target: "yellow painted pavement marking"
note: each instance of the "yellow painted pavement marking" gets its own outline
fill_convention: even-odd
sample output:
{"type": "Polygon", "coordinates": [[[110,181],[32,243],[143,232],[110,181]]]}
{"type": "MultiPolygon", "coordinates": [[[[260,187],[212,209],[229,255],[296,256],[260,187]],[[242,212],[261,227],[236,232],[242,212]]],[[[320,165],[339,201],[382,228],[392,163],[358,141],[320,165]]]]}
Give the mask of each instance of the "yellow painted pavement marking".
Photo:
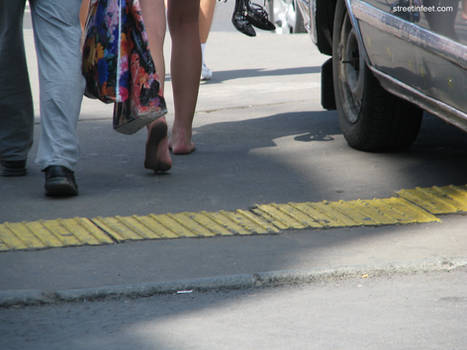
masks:
{"type": "Polygon", "coordinates": [[[276,204],[265,204],[261,205],[258,205],[258,209],[253,211],[259,216],[262,217],[266,220],[269,220],[272,224],[276,225],[279,229],[290,229],[288,228],[297,229],[302,229],[308,226],[303,224],[290,214],[290,211],[281,210],[281,206],[276,204]]]}
{"type": "Polygon", "coordinates": [[[173,218],[171,214],[168,214],[164,215],[151,215],[152,218],[157,221],[164,226],[170,231],[168,232],[174,233],[178,237],[194,237],[198,236],[196,232],[192,232],[187,228],[179,223],[178,221],[173,218]]]}
{"type": "Polygon", "coordinates": [[[361,211],[366,214],[370,217],[377,222],[378,225],[388,225],[400,223],[397,219],[391,216],[390,216],[388,212],[384,212],[384,207],[383,211],[377,204],[376,200],[358,200],[359,204],[361,203],[361,211]]]}
{"type": "Polygon", "coordinates": [[[30,231],[28,229],[23,223],[5,223],[6,228],[8,229],[16,235],[16,237],[20,238],[22,242],[26,245],[27,248],[42,248],[46,247],[45,243],[30,231]]]}
{"type": "Polygon", "coordinates": [[[306,203],[309,207],[327,217],[328,222],[327,226],[332,227],[340,227],[353,226],[362,225],[352,220],[350,217],[343,214],[336,210],[330,202],[324,201],[326,202],[312,203],[306,203]]]}
{"type": "Polygon", "coordinates": [[[402,190],[398,192],[400,196],[418,205],[433,214],[446,214],[467,211],[467,190],[454,186],[450,186],[439,187],[435,186],[431,188],[417,188],[410,190],[402,190]]]}
{"type": "Polygon", "coordinates": [[[196,221],[187,213],[180,213],[176,214],[168,214],[181,225],[185,227],[190,231],[194,233],[196,236],[200,236],[207,237],[215,235],[215,233],[209,229],[210,228],[202,225],[201,225],[196,221]]]}
{"type": "Polygon", "coordinates": [[[81,245],[82,243],[79,238],[74,235],[73,232],[68,229],[62,225],[62,219],[57,219],[55,220],[48,220],[40,221],[43,226],[50,232],[56,236],[62,243],[63,246],[72,246],[81,245]]]}
{"type": "Polygon", "coordinates": [[[350,218],[355,222],[363,226],[374,226],[383,224],[376,210],[374,213],[370,213],[366,210],[366,206],[363,201],[358,200],[356,201],[347,201],[349,202],[341,201],[335,202],[330,204],[334,209],[340,212],[350,218]]]}
{"type": "MultiPolygon", "coordinates": [[[[264,211],[265,205],[263,205],[252,209],[253,214],[254,214],[261,217],[266,221],[267,221],[280,230],[285,230],[290,228],[290,226],[282,220],[281,221],[282,217],[278,217],[276,212],[275,216],[271,214],[270,215],[270,211],[264,211]]],[[[280,216],[280,211],[279,214],[280,216]]]]}
{"type": "Polygon", "coordinates": [[[307,215],[295,207],[294,207],[293,203],[289,203],[287,204],[273,204],[274,207],[285,213],[292,218],[297,221],[302,225],[306,227],[316,228],[320,228],[324,227],[313,218],[307,215]]]}
{"type": "Polygon", "coordinates": [[[207,211],[158,214],[87,218],[74,218],[12,223],[6,222],[0,224],[0,251],[24,250],[71,246],[113,244],[132,240],[155,239],[169,239],[185,237],[203,237],[278,233],[282,230],[311,228],[318,229],[335,227],[372,226],[396,224],[439,222],[439,218],[434,215],[467,212],[467,185],[461,186],[448,186],[410,189],[397,191],[397,196],[388,198],[329,202],[278,203],[260,204],[249,210],[240,209],[232,211],[205,212],[207,211]]]}
{"type": "Polygon", "coordinates": [[[238,232],[240,234],[266,233],[269,232],[259,225],[254,222],[250,220],[238,210],[233,212],[227,211],[221,211],[222,215],[226,217],[232,222],[239,227],[238,232]]]}
{"type": "Polygon", "coordinates": [[[125,224],[124,219],[122,222],[121,217],[117,216],[115,217],[100,217],[93,219],[93,223],[94,222],[112,237],[115,241],[120,242],[127,240],[136,240],[142,238],[137,233],[125,224]]]}
{"type": "Polygon", "coordinates": [[[63,241],[59,239],[59,237],[50,231],[43,225],[41,221],[37,221],[33,222],[25,222],[24,225],[28,228],[30,232],[34,232],[35,236],[41,237],[41,240],[46,243],[46,246],[51,247],[59,247],[64,245],[63,241]]]}
{"type": "Polygon", "coordinates": [[[190,212],[185,214],[187,215],[195,221],[199,223],[201,225],[208,228],[208,229],[216,235],[232,235],[232,231],[229,230],[224,226],[215,221],[215,219],[210,217],[210,213],[206,212],[207,211],[203,211],[199,213],[190,212]]]}
{"type": "Polygon", "coordinates": [[[113,243],[113,239],[92,222],[92,220],[88,219],[81,219],[80,221],[81,227],[82,225],[84,229],[86,229],[88,233],[92,235],[100,244],[108,244],[113,243]]]}
{"type": "Polygon", "coordinates": [[[387,215],[395,219],[397,223],[405,224],[414,223],[421,223],[426,222],[441,221],[431,214],[423,210],[401,198],[392,197],[392,198],[379,199],[375,199],[371,201],[371,205],[377,208],[386,215],[387,215]]]}
{"type": "Polygon", "coordinates": [[[145,227],[149,229],[153,234],[155,239],[156,238],[161,238],[159,239],[166,238],[175,238],[179,237],[176,234],[169,230],[157,221],[155,220],[149,215],[150,216],[134,216],[135,219],[145,227]]]}
{"type": "Polygon", "coordinates": [[[240,225],[239,225],[234,221],[230,219],[228,213],[222,210],[218,212],[210,212],[207,214],[209,218],[216,222],[218,224],[222,226],[227,229],[230,233],[229,235],[233,235],[234,233],[243,234],[248,234],[249,232],[244,228],[240,225]]]}
{"type": "Polygon", "coordinates": [[[113,226],[116,230],[118,226],[118,238],[117,235],[112,236],[118,240],[133,240],[146,239],[157,238],[158,236],[156,235],[149,229],[143,224],[137,220],[134,216],[127,217],[123,217],[117,216],[116,219],[118,219],[118,223],[113,223],[118,225],[117,227],[113,226]],[[126,234],[127,231],[133,232],[135,234],[131,235],[126,234]]]}
{"type": "Polygon", "coordinates": [[[80,224],[83,219],[77,218],[72,219],[65,219],[61,220],[62,226],[66,228],[70,232],[72,232],[74,236],[78,238],[78,239],[82,244],[97,245],[102,243],[94,237],[94,235],[90,232],[83,226],[80,224]]]}
{"type": "Polygon", "coordinates": [[[2,242],[1,246],[2,250],[19,249],[24,249],[28,248],[26,244],[19,238],[16,236],[14,232],[10,231],[7,225],[7,223],[0,225],[0,239],[2,242]]]}
{"type": "Polygon", "coordinates": [[[320,209],[319,211],[320,203],[314,203],[306,202],[304,203],[292,203],[293,206],[315,220],[323,227],[335,227],[341,226],[343,225],[336,221],[331,221],[333,220],[320,209]]]}
{"type": "Polygon", "coordinates": [[[260,228],[255,231],[258,233],[277,233],[280,231],[275,226],[250,212],[251,211],[243,210],[240,209],[236,211],[255,224],[255,225],[260,228]]]}

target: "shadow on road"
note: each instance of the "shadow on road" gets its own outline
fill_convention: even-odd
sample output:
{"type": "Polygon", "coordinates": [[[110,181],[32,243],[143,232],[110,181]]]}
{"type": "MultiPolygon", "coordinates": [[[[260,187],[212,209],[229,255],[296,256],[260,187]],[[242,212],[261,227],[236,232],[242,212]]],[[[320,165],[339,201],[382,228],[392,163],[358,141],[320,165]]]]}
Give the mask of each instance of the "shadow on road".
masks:
{"type": "Polygon", "coordinates": [[[175,156],[173,169],[166,175],[155,175],[143,168],[145,132],[130,136],[115,133],[108,121],[84,121],[80,123],[81,159],[77,172],[80,194],[77,198],[56,201],[43,196],[43,175],[31,159],[29,163],[29,176],[12,179],[0,178],[3,199],[0,203],[0,222],[46,219],[80,216],[86,217],[210,210],[247,208],[257,203],[351,199],[387,196],[402,188],[465,183],[467,176],[467,142],[465,134],[435,118],[427,118],[416,144],[408,152],[379,154],[360,152],[348,147],[339,129],[335,112],[313,111],[286,113],[235,121],[218,122],[218,112],[206,113],[200,127],[194,128],[194,139],[198,150],[190,156],[175,156]]]}
{"type": "Polygon", "coordinates": [[[216,70],[211,81],[204,82],[208,84],[217,83],[240,78],[252,78],[256,77],[279,76],[286,76],[303,74],[307,74],[320,73],[322,69],[318,66],[312,66],[308,67],[299,67],[279,69],[263,69],[259,68],[249,69],[242,69],[219,71],[216,70]]]}

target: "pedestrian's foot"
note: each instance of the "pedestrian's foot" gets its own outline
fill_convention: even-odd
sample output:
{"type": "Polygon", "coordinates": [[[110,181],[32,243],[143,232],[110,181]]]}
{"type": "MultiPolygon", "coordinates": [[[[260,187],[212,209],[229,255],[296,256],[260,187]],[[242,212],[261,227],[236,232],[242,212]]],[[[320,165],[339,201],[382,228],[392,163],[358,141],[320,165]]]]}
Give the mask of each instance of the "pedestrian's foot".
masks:
{"type": "Polygon", "coordinates": [[[192,141],[192,132],[191,128],[187,128],[183,126],[175,125],[172,129],[172,133],[170,142],[169,146],[170,150],[175,155],[186,155],[191,153],[195,151],[195,145],[192,141]]]}
{"type": "Polygon", "coordinates": [[[186,145],[178,146],[175,147],[171,145],[170,148],[170,152],[171,150],[174,155],[187,155],[194,152],[196,149],[195,145],[192,142],[190,145],[186,145]]]}
{"type": "Polygon", "coordinates": [[[193,142],[185,142],[181,141],[177,142],[173,141],[175,140],[174,136],[172,136],[172,141],[170,145],[169,146],[170,151],[175,155],[186,155],[194,152],[196,148],[193,142]]]}
{"type": "Polygon", "coordinates": [[[212,77],[212,72],[207,66],[204,62],[202,65],[201,76],[201,81],[206,81],[211,79],[212,77]]]}
{"type": "Polygon", "coordinates": [[[0,163],[0,175],[6,177],[22,176],[26,175],[26,161],[24,160],[11,161],[1,160],[0,163]]]}
{"type": "Polygon", "coordinates": [[[165,119],[161,118],[151,124],[148,128],[148,138],[146,144],[146,150],[144,166],[145,168],[153,170],[157,172],[163,172],[168,170],[171,168],[172,164],[168,147],[167,124],[165,119]]]}
{"type": "Polygon", "coordinates": [[[70,196],[74,196],[78,194],[78,187],[76,183],[73,171],[63,166],[57,166],[53,165],[48,167],[44,170],[45,174],[45,191],[47,196],[60,197],[70,196]]]}

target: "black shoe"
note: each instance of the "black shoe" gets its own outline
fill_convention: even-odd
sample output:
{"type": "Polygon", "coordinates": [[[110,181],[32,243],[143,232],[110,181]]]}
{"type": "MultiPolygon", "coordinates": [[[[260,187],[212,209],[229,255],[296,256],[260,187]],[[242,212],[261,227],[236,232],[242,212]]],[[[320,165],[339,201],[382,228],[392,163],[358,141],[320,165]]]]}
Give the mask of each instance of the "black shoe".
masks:
{"type": "Polygon", "coordinates": [[[239,31],[248,36],[252,37],[256,36],[256,32],[250,23],[247,17],[248,13],[248,9],[247,2],[250,0],[236,0],[235,4],[235,8],[232,17],[232,22],[235,28],[239,31]]]}
{"type": "Polygon", "coordinates": [[[1,170],[0,175],[5,177],[22,176],[26,175],[26,160],[11,161],[1,160],[0,162],[1,166],[1,170]]]}
{"type": "Polygon", "coordinates": [[[47,196],[74,196],[78,194],[78,189],[73,172],[67,168],[63,166],[49,166],[44,170],[45,174],[45,190],[47,196]]]}
{"type": "Polygon", "coordinates": [[[271,31],[276,29],[274,24],[269,21],[267,12],[263,7],[255,3],[248,2],[247,7],[247,12],[246,17],[249,22],[254,26],[260,29],[267,30],[271,31]]]}

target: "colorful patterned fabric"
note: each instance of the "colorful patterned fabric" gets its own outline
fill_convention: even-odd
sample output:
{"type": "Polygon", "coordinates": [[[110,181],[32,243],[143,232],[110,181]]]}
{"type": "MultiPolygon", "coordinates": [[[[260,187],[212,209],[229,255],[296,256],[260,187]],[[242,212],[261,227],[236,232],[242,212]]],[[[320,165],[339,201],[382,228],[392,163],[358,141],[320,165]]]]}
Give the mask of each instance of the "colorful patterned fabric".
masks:
{"type": "Polygon", "coordinates": [[[133,133],[152,121],[167,113],[165,101],[160,90],[159,78],[156,73],[154,63],[148,48],[147,35],[145,31],[139,0],[92,0],[85,30],[85,38],[83,46],[83,74],[86,80],[86,87],[85,96],[92,98],[96,98],[106,103],[116,103],[114,110],[114,127],[117,131],[125,133],[133,133]]]}

